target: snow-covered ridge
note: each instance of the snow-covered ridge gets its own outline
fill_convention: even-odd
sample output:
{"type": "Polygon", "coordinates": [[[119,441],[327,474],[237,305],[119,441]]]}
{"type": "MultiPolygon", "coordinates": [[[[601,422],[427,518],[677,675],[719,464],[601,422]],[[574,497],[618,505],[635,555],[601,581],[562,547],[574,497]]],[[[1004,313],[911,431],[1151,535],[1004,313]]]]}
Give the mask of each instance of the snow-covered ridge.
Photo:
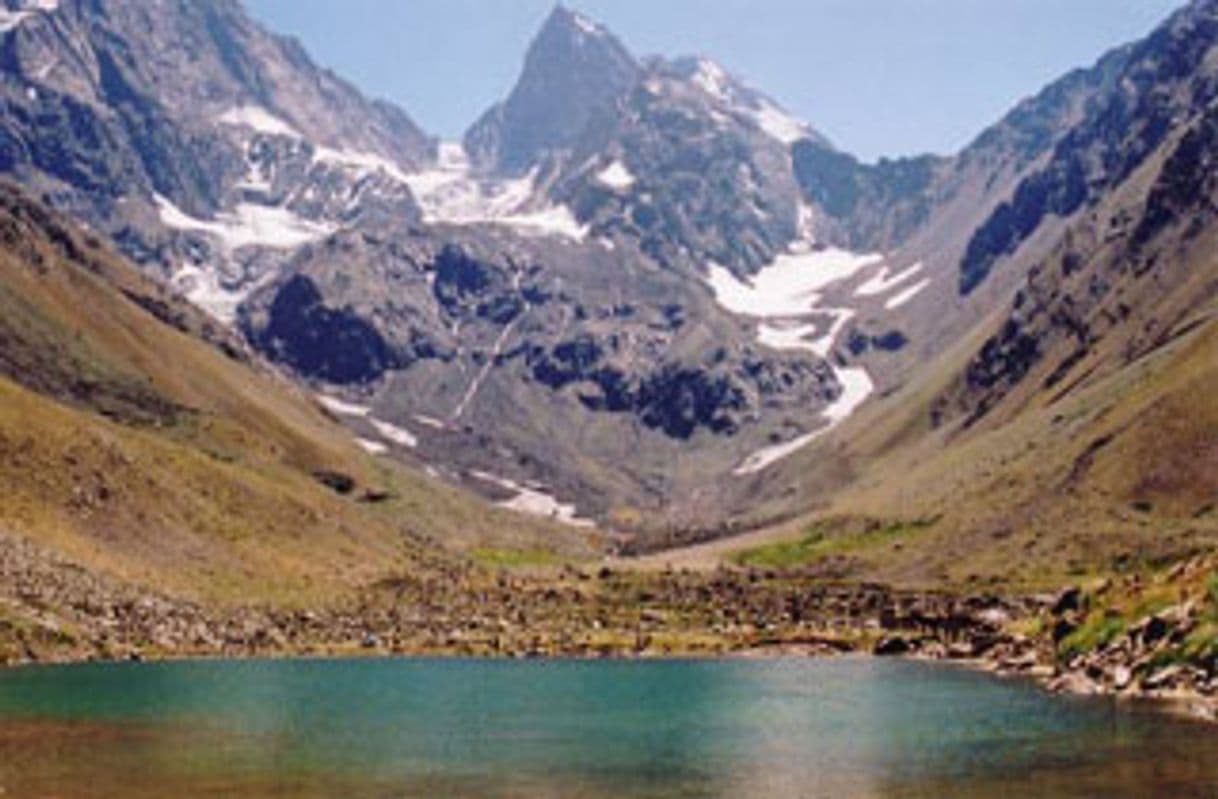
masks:
{"type": "Polygon", "coordinates": [[[808,124],[790,114],[769,101],[761,100],[756,107],[747,109],[746,112],[762,131],[785,145],[791,145],[811,135],[811,130],[808,124]]]}
{"type": "Polygon", "coordinates": [[[49,14],[57,10],[59,6],[59,0],[27,0],[19,5],[19,9],[11,11],[0,6],[0,33],[6,33],[14,29],[22,23],[39,13],[49,14]]]}
{"type": "Polygon", "coordinates": [[[300,139],[304,137],[292,126],[263,107],[250,105],[243,105],[229,109],[221,114],[217,119],[221,124],[238,127],[247,127],[259,133],[275,136],[282,136],[300,139]]]}
{"type": "MultiPolygon", "coordinates": [[[[495,223],[511,227],[526,235],[556,235],[583,241],[588,229],[579,224],[568,207],[540,200],[535,173],[511,180],[482,179],[473,175],[469,160],[460,142],[440,143],[435,166],[408,174],[398,163],[374,153],[314,144],[312,163],[353,172],[358,177],[380,173],[408,187],[423,211],[423,218],[426,223],[464,225],[495,223]]],[[[258,134],[306,140],[301,132],[262,106],[243,105],[226,110],[216,118],[221,124],[250,130],[258,134]]],[[[267,189],[265,177],[251,174],[239,187],[250,189],[267,189]]],[[[609,177],[623,179],[621,173],[609,177]]]]}
{"type": "Polygon", "coordinates": [[[696,67],[691,79],[707,93],[723,102],[730,102],[731,98],[730,91],[731,80],[726,71],[716,63],[708,59],[702,58],[697,61],[696,67]]]}
{"type": "Polygon", "coordinates": [[[765,134],[788,146],[813,134],[809,125],[783,109],[760,93],[739,82],[718,64],[706,58],[699,58],[690,79],[729,112],[749,119],[765,134]]]}
{"type": "MultiPolygon", "coordinates": [[[[351,170],[361,175],[382,172],[401,183],[408,183],[408,177],[398,164],[389,159],[373,153],[313,144],[313,163],[329,165],[351,170]]],[[[242,105],[224,111],[216,120],[224,125],[249,129],[259,134],[305,140],[304,135],[294,127],[262,106],[242,105]]]]}

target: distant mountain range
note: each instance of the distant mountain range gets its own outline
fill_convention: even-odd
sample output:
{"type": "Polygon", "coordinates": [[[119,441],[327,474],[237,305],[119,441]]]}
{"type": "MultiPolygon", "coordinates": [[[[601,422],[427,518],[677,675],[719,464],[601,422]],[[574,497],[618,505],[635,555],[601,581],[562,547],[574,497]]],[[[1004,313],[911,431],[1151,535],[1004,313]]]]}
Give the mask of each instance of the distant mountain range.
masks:
{"type": "MultiPolygon", "coordinates": [[[[860,161],[707,58],[638,58],[605,27],[560,4],[534,39],[515,87],[454,143],[429,138],[402,109],[374,100],[315,64],[297,43],[262,30],[234,0],[4,0],[0,8],[0,172],[122,253],[160,286],[204,309],[191,324],[241,358],[266,359],[322,396],[369,450],[522,511],[626,533],[642,549],[713,536],[839,503],[846,511],[890,504],[920,516],[951,517],[948,488],[1002,515],[1026,498],[948,480],[956,466],[995,481],[1024,479],[990,435],[1036,440],[1089,475],[1101,474],[1115,432],[1086,442],[1010,432],[1145,365],[1182,336],[1211,337],[1218,277],[1212,257],[1218,0],[1194,0],[1144,40],[1112,51],[1025,100],[956,155],[860,161]]],[[[1161,490],[1193,514],[1215,495],[1215,426],[1205,410],[1190,411],[1195,447],[1167,434],[1136,457],[1167,458],[1161,490]]],[[[1103,482],[1118,506],[1158,491],[1103,482]]]]}

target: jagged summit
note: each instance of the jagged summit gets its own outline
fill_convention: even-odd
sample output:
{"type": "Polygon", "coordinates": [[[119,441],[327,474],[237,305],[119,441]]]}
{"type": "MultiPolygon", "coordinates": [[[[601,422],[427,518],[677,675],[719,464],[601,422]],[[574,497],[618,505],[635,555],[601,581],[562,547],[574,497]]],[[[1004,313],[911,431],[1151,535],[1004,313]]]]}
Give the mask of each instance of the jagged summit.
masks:
{"type": "Polygon", "coordinates": [[[640,65],[626,47],[604,27],[562,5],[557,5],[528,49],[522,74],[508,98],[488,111],[466,134],[465,145],[477,167],[511,172],[524,170],[546,152],[571,146],[587,127],[594,113],[609,100],[629,88],[640,75],[640,65]]]}

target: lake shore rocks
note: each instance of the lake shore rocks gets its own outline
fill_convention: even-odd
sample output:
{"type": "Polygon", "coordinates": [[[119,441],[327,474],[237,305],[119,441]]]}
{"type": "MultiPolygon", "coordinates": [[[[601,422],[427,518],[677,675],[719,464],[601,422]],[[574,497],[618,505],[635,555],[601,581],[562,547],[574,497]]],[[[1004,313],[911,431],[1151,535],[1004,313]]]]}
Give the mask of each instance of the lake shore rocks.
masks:
{"type": "Polygon", "coordinates": [[[1196,602],[1162,608],[1085,648],[1078,647],[1079,633],[1096,627],[1093,598],[1076,588],[1051,596],[1013,597],[899,590],[880,584],[829,583],[759,570],[641,573],[603,568],[597,571],[568,567],[547,574],[520,574],[445,563],[426,574],[389,578],[338,600],[303,609],[268,606],[220,607],[152,593],[88,572],[15,537],[0,535],[0,664],[102,660],[230,657],[428,655],[487,657],[579,657],[830,656],[853,653],[954,662],[1008,676],[1034,679],[1052,692],[1160,700],[1197,717],[1218,721],[1218,669],[1212,656],[1187,659],[1179,649],[1206,621],[1209,610],[1196,602]]]}

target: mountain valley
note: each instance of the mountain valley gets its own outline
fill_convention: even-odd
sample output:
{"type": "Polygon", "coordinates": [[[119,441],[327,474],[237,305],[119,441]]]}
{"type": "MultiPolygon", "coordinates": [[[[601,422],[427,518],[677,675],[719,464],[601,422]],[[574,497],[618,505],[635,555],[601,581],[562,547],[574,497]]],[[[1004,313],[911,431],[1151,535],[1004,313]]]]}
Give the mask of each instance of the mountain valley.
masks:
{"type": "MultiPolygon", "coordinates": [[[[980,652],[1023,672],[1084,651],[1080,640],[1107,608],[1122,625],[1103,650],[1171,604],[1180,639],[1156,645],[1191,664],[1190,689],[1214,697],[1218,501],[1218,0],[1192,0],[1142,40],[1117,48],[1023,101],[958,153],[861,161],[708,58],[639,56],[605,27],[559,4],[534,39],[514,88],[454,142],[434,139],[397,106],[373,99],[313,61],[298,42],[266,31],[233,0],[0,0],[0,572],[14,577],[0,598],[4,658],[192,653],[336,650],[597,654],[747,651],[771,645],[830,650],[882,647],[876,624],[936,656],[963,656],[950,618],[996,638],[980,652]],[[100,592],[124,607],[152,595],[176,621],[168,638],[149,619],[112,634],[88,596],[100,592]],[[1073,584],[1087,602],[1064,610],[1045,597],[1073,584]],[[908,627],[926,601],[935,620],[923,642],[908,627]],[[997,607],[1018,632],[981,617],[997,607]]],[[[1112,687],[1118,655],[1107,653],[1090,679],[1112,687]]]]}

